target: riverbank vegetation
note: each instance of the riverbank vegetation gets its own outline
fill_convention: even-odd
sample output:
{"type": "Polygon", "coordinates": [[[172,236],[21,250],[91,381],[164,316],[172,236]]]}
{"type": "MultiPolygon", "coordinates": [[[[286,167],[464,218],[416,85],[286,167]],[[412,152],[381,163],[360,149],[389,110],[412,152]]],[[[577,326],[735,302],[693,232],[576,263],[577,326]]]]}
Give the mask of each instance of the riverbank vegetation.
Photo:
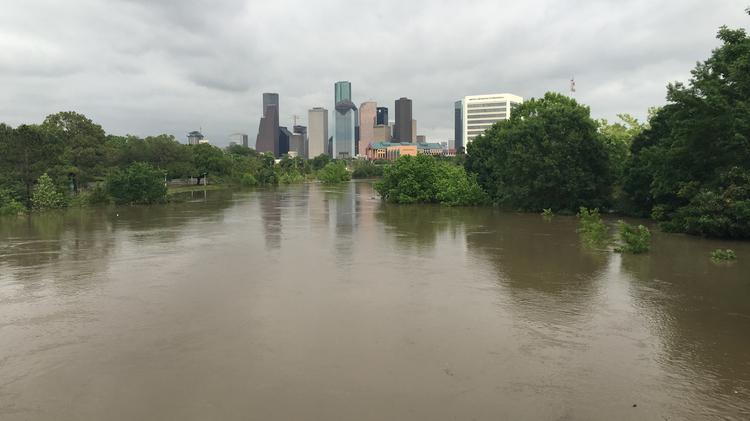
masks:
{"type": "Polygon", "coordinates": [[[382,179],[375,183],[375,188],[384,200],[393,203],[438,203],[450,206],[469,206],[487,203],[487,196],[479,186],[474,175],[469,175],[463,167],[447,161],[439,160],[427,155],[417,155],[416,157],[410,156],[402,156],[392,164],[385,167],[382,179]]]}
{"type": "Polygon", "coordinates": [[[317,172],[317,178],[322,182],[326,184],[334,184],[349,181],[351,177],[349,172],[347,171],[346,166],[343,162],[328,162],[322,169],[317,172]]]}
{"type": "Polygon", "coordinates": [[[168,190],[171,180],[178,180],[195,185],[221,185],[247,187],[297,183],[316,179],[315,174],[332,161],[328,156],[318,157],[311,160],[286,156],[277,161],[274,157],[240,145],[232,145],[223,150],[209,144],[189,145],[182,144],[169,134],[145,137],[107,135],[100,126],[81,114],[73,112],[61,112],[48,116],[41,124],[12,127],[0,123],[0,214],[9,215],[72,206],[114,203],[119,204],[145,204],[162,203],[169,199],[168,190]]]}
{"type": "Polygon", "coordinates": [[[588,108],[571,98],[552,93],[526,102],[516,108],[510,119],[496,124],[468,145],[466,170],[477,175],[478,182],[495,204],[512,209],[538,212],[544,209],[566,212],[579,207],[596,208],[628,215],[654,218],[664,230],[721,238],[750,238],[750,70],[750,39],[744,30],[722,27],[717,34],[721,44],[707,60],[697,65],[687,83],[672,83],[667,86],[667,105],[649,110],[649,122],[641,123],[627,114],[620,116],[622,122],[611,124],[603,120],[593,121],[588,108]]]}

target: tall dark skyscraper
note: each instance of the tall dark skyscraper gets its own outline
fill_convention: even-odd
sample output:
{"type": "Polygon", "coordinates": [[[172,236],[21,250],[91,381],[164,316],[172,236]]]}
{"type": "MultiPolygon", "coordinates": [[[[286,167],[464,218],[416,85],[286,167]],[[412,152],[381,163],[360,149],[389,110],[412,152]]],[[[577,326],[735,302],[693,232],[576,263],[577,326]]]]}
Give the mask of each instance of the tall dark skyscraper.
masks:
{"type": "Polygon", "coordinates": [[[279,106],[279,95],[276,93],[263,93],[263,105],[264,111],[266,107],[270,105],[274,105],[279,106]]]}
{"type": "Polygon", "coordinates": [[[386,107],[377,107],[376,112],[376,120],[375,125],[387,125],[389,124],[388,115],[388,108],[386,107]]]}
{"type": "Polygon", "coordinates": [[[454,103],[454,150],[459,151],[463,149],[463,130],[462,101],[459,100],[454,103]]]}
{"type": "Polygon", "coordinates": [[[412,142],[414,137],[413,131],[412,112],[412,100],[403,97],[395,101],[395,120],[394,141],[399,142],[412,142]]]}
{"type": "Polygon", "coordinates": [[[259,152],[272,152],[277,158],[280,154],[279,143],[279,96],[275,93],[263,93],[263,115],[260,121],[258,134],[256,140],[256,150],[259,152]]]}
{"type": "Polygon", "coordinates": [[[287,127],[281,126],[278,131],[278,152],[277,156],[281,156],[285,155],[289,153],[292,136],[293,134],[289,131],[287,127]]]}

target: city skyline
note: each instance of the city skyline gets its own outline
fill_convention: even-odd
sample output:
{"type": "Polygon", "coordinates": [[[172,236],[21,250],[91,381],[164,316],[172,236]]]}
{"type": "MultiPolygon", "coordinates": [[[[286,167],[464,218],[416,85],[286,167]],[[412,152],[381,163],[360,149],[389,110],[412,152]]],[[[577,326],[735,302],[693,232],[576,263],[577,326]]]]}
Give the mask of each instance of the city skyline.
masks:
{"type": "Polygon", "coordinates": [[[185,134],[198,129],[217,146],[226,146],[232,133],[246,133],[253,144],[262,112],[256,101],[263,92],[278,92],[285,100],[279,116],[280,124],[292,127],[294,115],[306,116],[309,109],[318,106],[333,110],[329,87],[337,80],[348,79],[355,87],[354,104],[372,100],[390,107],[394,99],[405,96],[414,100],[413,115],[418,116],[419,132],[429,139],[453,140],[454,101],[465,96],[491,92],[513,92],[525,98],[539,97],[547,91],[567,92],[572,74],[577,84],[576,100],[591,107],[592,117],[614,119],[619,112],[644,118],[649,107],[663,105],[667,82],[688,80],[694,63],[704,59],[718,43],[714,36],[719,26],[747,27],[744,1],[666,2],[657,7],[671,10],[670,14],[654,14],[655,6],[643,1],[614,6],[609,2],[590,3],[583,7],[570,7],[550,1],[538,1],[530,5],[479,1],[456,12],[417,1],[408,4],[408,13],[393,15],[394,2],[378,2],[368,16],[361,16],[345,3],[334,2],[319,9],[301,1],[289,16],[281,7],[254,2],[225,1],[180,3],[178,8],[171,2],[116,2],[72,10],[64,5],[33,0],[5,5],[0,21],[6,55],[0,58],[0,80],[5,88],[0,100],[4,121],[14,126],[60,111],[73,110],[84,113],[112,133],[144,136],[168,133],[185,143],[185,134]],[[313,31],[313,23],[325,18],[341,23],[340,28],[322,33],[323,39],[308,39],[300,34],[313,31]],[[282,16],[290,19],[290,30],[273,38],[267,23],[282,16]],[[365,35],[353,46],[333,42],[353,30],[365,35]],[[386,59],[371,53],[386,44],[403,46],[386,59]],[[309,63],[302,72],[288,72],[288,56],[309,63]],[[477,29],[476,22],[493,13],[503,17],[495,24],[477,29]],[[333,51],[350,59],[338,62],[327,59],[333,51]],[[419,25],[401,25],[407,17],[419,25]]]}

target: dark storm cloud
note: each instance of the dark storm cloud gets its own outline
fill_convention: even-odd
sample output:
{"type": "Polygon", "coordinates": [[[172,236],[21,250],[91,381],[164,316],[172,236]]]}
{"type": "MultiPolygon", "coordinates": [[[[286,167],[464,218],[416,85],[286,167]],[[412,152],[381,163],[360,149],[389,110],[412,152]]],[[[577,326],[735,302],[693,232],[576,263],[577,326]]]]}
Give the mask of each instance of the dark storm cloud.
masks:
{"type": "Polygon", "coordinates": [[[14,125],[42,120],[46,114],[69,109],[81,111],[112,132],[145,135],[166,132],[183,139],[185,132],[201,127],[209,138],[222,145],[230,132],[245,131],[254,139],[260,112],[261,92],[270,91],[281,94],[281,123],[291,125],[293,114],[306,118],[307,109],[317,105],[332,109],[333,83],[337,80],[351,80],[355,103],[373,99],[390,108],[400,95],[413,98],[419,133],[439,141],[452,138],[452,103],[463,95],[511,91],[529,99],[550,90],[567,92],[570,77],[575,74],[578,90],[576,98],[591,107],[593,116],[610,118],[624,112],[644,117],[648,107],[663,103],[666,83],[687,78],[696,61],[705,59],[718,42],[713,38],[719,26],[748,27],[745,1],[572,1],[536,0],[525,2],[498,1],[384,0],[376,2],[337,1],[81,0],[67,2],[30,0],[4,3],[0,19],[0,119],[14,125]]]}

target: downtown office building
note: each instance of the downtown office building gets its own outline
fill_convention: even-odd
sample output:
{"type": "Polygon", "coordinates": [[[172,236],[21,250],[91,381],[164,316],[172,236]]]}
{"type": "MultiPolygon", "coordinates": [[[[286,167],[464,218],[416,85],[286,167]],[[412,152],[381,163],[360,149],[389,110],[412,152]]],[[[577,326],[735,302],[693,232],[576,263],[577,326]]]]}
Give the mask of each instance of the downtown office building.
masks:
{"type": "MultiPolygon", "coordinates": [[[[281,152],[280,143],[279,112],[279,95],[276,93],[263,93],[263,109],[262,116],[260,120],[258,134],[256,140],[256,145],[255,149],[259,152],[271,152],[274,156],[279,157],[281,152]]],[[[287,144],[287,152],[288,150],[288,142],[287,144]]]]}
{"type": "Polygon", "coordinates": [[[356,146],[359,117],[357,108],[351,100],[351,83],[347,81],[340,81],[335,83],[334,89],[335,93],[334,128],[334,135],[332,145],[332,158],[354,158],[356,153],[357,145],[356,146]]]}
{"type": "Polygon", "coordinates": [[[509,119],[513,108],[523,102],[523,98],[514,94],[504,93],[502,94],[495,94],[467,96],[454,104],[455,144],[456,150],[461,147],[465,147],[475,138],[489,128],[495,123],[499,121],[509,119]]]}
{"type": "Polygon", "coordinates": [[[334,115],[334,130],[333,149],[332,154],[333,158],[342,159],[351,158],[355,157],[355,150],[356,132],[355,130],[357,118],[357,107],[349,100],[342,100],[336,104],[334,115]]]}
{"type": "Polygon", "coordinates": [[[322,154],[326,154],[330,155],[332,153],[328,149],[329,130],[328,127],[328,110],[321,107],[316,107],[308,110],[308,154],[311,159],[322,154]]]}

